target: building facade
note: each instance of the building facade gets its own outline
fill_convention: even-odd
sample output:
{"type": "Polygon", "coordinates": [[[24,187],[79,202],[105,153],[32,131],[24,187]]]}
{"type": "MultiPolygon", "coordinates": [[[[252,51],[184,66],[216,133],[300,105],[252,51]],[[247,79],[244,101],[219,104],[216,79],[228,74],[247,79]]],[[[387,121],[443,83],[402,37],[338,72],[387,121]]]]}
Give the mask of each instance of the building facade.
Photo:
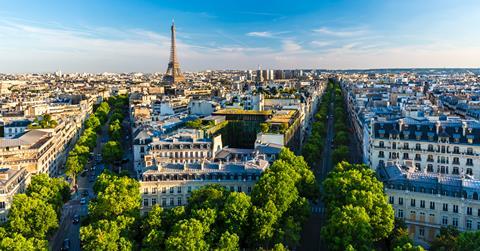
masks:
{"type": "Polygon", "coordinates": [[[427,246],[429,242],[433,241],[435,237],[439,232],[441,228],[451,225],[462,231],[476,231],[480,230],[480,203],[479,199],[480,187],[480,180],[463,177],[459,177],[435,173],[425,173],[415,172],[414,168],[410,168],[398,165],[394,165],[386,167],[378,167],[377,172],[384,183],[385,189],[389,202],[394,208],[396,218],[403,219],[407,225],[410,237],[417,243],[427,246]]]}
{"type": "Polygon", "coordinates": [[[142,212],[148,212],[152,206],[157,204],[165,208],[169,208],[177,206],[186,205],[191,194],[191,192],[209,184],[217,184],[225,188],[230,191],[244,192],[248,194],[252,191],[253,186],[269,165],[268,161],[261,159],[253,159],[253,160],[242,162],[233,162],[223,163],[205,162],[190,164],[162,164],[152,167],[152,169],[144,172],[141,176],[140,181],[140,191],[142,195],[142,212]]]}
{"type": "Polygon", "coordinates": [[[418,119],[406,118],[391,120],[374,119],[372,123],[371,148],[370,154],[371,166],[374,170],[380,166],[386,166],[398,164],[415,167],[416,172],[433,173],[437,173],[459,177],[465,175],[472,178],[480,176],[480,122],[469,120],[463,120],[456,118],[436,117],[438,118],[422,118],[418,119]]]}
{"type": "Polygon", "coordinates": [[[17,169],[7,168],[1,168],[0,171],[0,224],[4,223],[7,219],[7,215],[13,201],[14,195],[20,193],[24,193],[30,181],[31,174],[24,168],[17,169]]]}

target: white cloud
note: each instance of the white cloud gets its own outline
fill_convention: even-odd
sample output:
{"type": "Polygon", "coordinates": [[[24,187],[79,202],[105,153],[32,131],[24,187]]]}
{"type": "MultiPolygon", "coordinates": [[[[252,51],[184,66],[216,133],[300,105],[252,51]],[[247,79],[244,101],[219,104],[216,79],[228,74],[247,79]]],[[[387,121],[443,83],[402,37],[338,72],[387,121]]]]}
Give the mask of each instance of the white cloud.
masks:
{"type": "Polygon", "coordinates": [[[289,53],[293,52],[297,52],[302,50],[302,46],[296,42],[292,40],[286,40],[282,41],[282,47],[285,52],[289,52],[289,53]]]}
{"type": "Polygon", "coordinates": [[[258,37],[264,37],[268,38],[273,36],[274,35],[270,32],[266,31],[261,31],[259,32],[250,32],[246,34],[247,36],[258,37]]]}
{"type": "Polygon", "coordinates": [[[366,31],[362,29],[342,30],[333,30],[329,28],[325,27],[322,27],[318,29],[314,29],[313,31],[320,34],[332,36],[341,37],[350,37],[362,35],[366,33],[366,31]]]}
{"type": "Polygon", "coordinates": [[[320,48],[321,47],[325,47],[330,45],[333,43],[330,41],[318,41],[314,40],[316,41],[311,41],[310,44],[314,47],[320,48]]]}
{"type": "MultiPolygon", "coordinates": [[[[169,35],[141,29],[126,30],[110,28],[97,28],[87,27],[75,28],[51,26],[46,27],[39,24],[16,22],[0,21],[0,72],[40,72],[61,70],[65,72],[164,72],[168,62],[170,45],[169,35]]],[[[305,44],[290,38],[276,41],[270,46],[254,47],[234,42],[215,46],[207,41],[203,41],[206,45],[187,43],[181,39],[177,40],[178,56],[183,70],[224,69],[255,69],[259,64],[266,68],[323,68],[334,69],[357,68],[414,67],[478,67],[478,58],[480,58],[480,49],[478,45],[466,46],[438,44],[399,46],[388,44],[382,44],[377,41],[361,41],[352,37],[343,39],[315,40],[305,44]]]]}

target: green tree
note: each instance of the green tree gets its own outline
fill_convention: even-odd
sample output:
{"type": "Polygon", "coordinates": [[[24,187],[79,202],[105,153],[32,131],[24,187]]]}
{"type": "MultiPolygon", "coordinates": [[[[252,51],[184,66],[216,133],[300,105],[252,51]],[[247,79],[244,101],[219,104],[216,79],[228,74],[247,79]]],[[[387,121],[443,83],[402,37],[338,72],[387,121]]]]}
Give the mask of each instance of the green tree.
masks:
{"type": "Polygon", "coordinates": [[[440,232],[432,242],[431,245],[431,250],[455,250],[455,248],[458,237],[460,234],[459,230],[453,226],[450,226],[446,227],[441,227],[440,232]]]}
{"type": "Polygon", "coordinates": [[[264,133],[267,133],[270,129],[270,125],[267,123],[260,123],[260,131],[264,133]]]}
{"type": "Polygon", "coordinates": [[[122,126],[121,128],[120,121],[118,120],[114,120],[114,121],[110,123],[109,128],[109,133],[112,139],[116,141],[120,140],[121,136],[121,132],[122,126]]]}
{"type": "Polygon", "coordinates": [[[222,234],[218,243],[217,249],[216,247],[215,250],[217,251],[235,251],[240,250],[239,247],[239,237],[235,234],[230,233],[227,231],[222,234]]]}
{"type": "Polygon", "coordinates": [[[113,174],[103,173],[99,176],[100,183],[104,186],[99,185],[95,187],[98,197],[89,204],[89,210],[93,219],[114,219],[119,216],[138,217],[139,213],[141,197],[139,192],[140,188],[139,182],[137,180],[124,176],[120,177],[113,174]],[[105,180],[110,181],[107,185],[105,180]]]}
{"type": "MultiPolygon", "coordinates": [[[[329,211],[334,212],[347,206],[362,208],[368,217],[368,223],[372,233],[363,236],[363,238],[373,238],[369,242],[377,241],[390,235],[393,228],[394,218],[393,209],[388,203],[385,195],[383,191],[383,183],[376,179],[375,172],[364,165],[353,165],[346,162],[340,162],[333,170],[323,182],[323,199],[326,204],[329,211]]],[[[359,248],[357,245],[363,246],[363,242],[347,243],[345,242],[343,246],[337,243],[334,247],[345,248],[350,244],[355,248],[359,248]]],[[[322,233],[336,233],[331,230],[340,225],[334,223],[339,221],[339,219],[329,221],[334,226],[326,226],[330,230],[322,233]]],[[[337,215],[331,214],[331,217],[348,217],[356,219],[347,215],[340,215],[337,211],[337,215]]],[[[351,238],[342,237],[343,241],[355,240],[356,236],[351,238]]],[[[327,239],[334,235],[327,235],[327,239]]],[[[347,234],[350,232],[343,232],[347,234]]]]}
{"type": "Polygon", "coordinates": [[[58,227],[58,220],[54,208],[49,204],[40,199],[29,197],[24,194],[18,194],[14,196],[13,202],[8,217],[7,226],[12,231],[20,234],[27,238],[31,238],[44,239],[52,234],[54,230],[58,227]]]}
{"type": "Polygon", "coordinates": [[[116,161],[120,161],[123,155],[123,151],[119,142],[117,141],[109,141],[103,146],[102,150],[102,154],[103,158],[107,163],[112,164],[116,161]]]}
{"type": "Polygon", "coordinates": [[[360,207],[355,207],[351,205],[348,205],[340,208],[336,208],[331,212],[326,225],[322,229],[322,237],[327,243],[330,250],[345,250],[350,244],[358,250],[370,250],[374,239],[372,226],[370,224],[370,218],[364,208],[360,207]]]}
{"type": "Polygon", "coordinates": [[[197,209],[205,208],[220,209],[223,205],[227,193],[224,187],[219,185],[215,184],[213,185],[208,185],[204,186],[200,189],[193,191],[190,196],[188,200],[188,208],[192,210],[197,209]]]}
{"type": "Polygon", "coordinates": [[[220,222],[224,222],[226,231],[230,233],[235,234],[239,237],[243,237],[246,236],[246,224],[248,223],[249,213],[251,209],[252,204],[249,196],[244,193],[232,192],[227,197],[223,209],[219,212],[220,218],[220,222]]]}
{"type": "Polygon", "coordinates": [[[190,251],[203,250],[209,250],[209,244],[204,240],[205,232],[205,228],[199,220],[195,219],[190,219],[186,220],[182,220],[176,223],[174,226],[171,234],[166,241],[166,250],[190,251]]]}
{"type": "Polygon", "coordinates": [[[255,247],[262,246],[268,246],[275,232],[275,225],[280,214],[279,213],[274,203],[270,200],[268,200],[263,207],[252,206],[252,219],[250,225],[250,236],[248,239],[250,245],[255,247]]]}
{"type": "Polygon", "coordinates": [[[51,178],[46,174],[37,174],[31,178],[31,182],[26,190],[26,194],[31,197],[39,199],[50,204],[55,208],[56,212],[60,213],[60,210],[64,202],[68,201],[70,198],[70,188],[68,183],[62,178],[51,178]]]}
{"type": "Polygon", "coordinates": [[[339,146],[333,151],[332,156],[332,160],[334,164],[337,164],[343,161],[347,161],[349,152],[349,150],[347,146],[339,146]]]}
{"type": "Polygon", "coordinates": [[[94,130],[94,131],[98,131],[100,129],[100,125],[101,123],[98,117],[94,114],[93,114],[86,120],[85,125],[85,126],[88,130],[90,128],[94,130]]]}
{"type": "Polygon", "coordinates": [[[85,164],[82,163],[82,157],[77,155],[69,155],[67,158],[65,166],[66,168],[65,174],[69,177],[73,179],[73,183],[75,184],[77,175],[84,169],[85,164]]]}
{"type": "Polygon", "coordinates": [[[479,250],[480,248],[480,231],[470,232],[472,231],[468,231],[466,232],[462,232],[458,237],[456,247],[457,250],[462,251],[479,250]]]}
{"type": "Polygon", "coordinates": [[[187,121],[185,124],[185,125],[187,128],[196,129],[200,129],[202,126],[202,121],[199,119],[194,119],[196,120],[187,121]]]}
{"type": "Polygon", "coordinates": [[[142,245],[143,249],[148,250],[164,250],[164,244],[165,234],[163,222],[162,218],[164,217],[164,213],[163,208],[158,205],[154,205],[148,213],[147,217],[144,218],[142,225],[142,230],[145,235],[142,241],[142,245]]]}
{"type": "MultiPolygon", "coordinates": [[[[92,250],[110,250],[114,251],[119,250],[125,251],[129,250],[133,250],[133,242],[129,238],[125,237],[125,231],[127,227],[122,221],[108,220],[100,220],[94,223],[80,228],[80,237],[82,249],[87,251],[92,250]]],[[[129,219],[130,223],[134,220],[133,219],[129,219]]]]}
{"type": "Polygon", "coordinates": [[[44,240],[33,238],[26,238],[18,233],[13,233],[11,237],[6,236],[0,239],[0,250],[7,251],[48,251],[48,244],[46,240],[44,240]]]}

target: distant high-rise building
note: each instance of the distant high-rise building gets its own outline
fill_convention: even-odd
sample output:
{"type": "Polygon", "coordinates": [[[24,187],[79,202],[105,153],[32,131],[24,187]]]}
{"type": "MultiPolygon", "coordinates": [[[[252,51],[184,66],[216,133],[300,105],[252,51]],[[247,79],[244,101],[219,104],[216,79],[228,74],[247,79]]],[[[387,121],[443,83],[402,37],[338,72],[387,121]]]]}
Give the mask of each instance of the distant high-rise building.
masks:
{"type": "Polygon", "coordinates": [[[164,77],[164,81],[165,81],[169,83],[174,84],[185,81],[185,78],[181,72],[179,62],[177,58],[176,50],[175,33],[176,32],[174,22],[172,22],[171,31],[171,45],[170,58],[165,76],[164,77]]]}
{"type": "Polygon", "coordinates": [[[262,71],[260,67],[260,65],[256,73],[256,81],[259,82],[263,82],[264,78],[263,77],[262,71]]]}

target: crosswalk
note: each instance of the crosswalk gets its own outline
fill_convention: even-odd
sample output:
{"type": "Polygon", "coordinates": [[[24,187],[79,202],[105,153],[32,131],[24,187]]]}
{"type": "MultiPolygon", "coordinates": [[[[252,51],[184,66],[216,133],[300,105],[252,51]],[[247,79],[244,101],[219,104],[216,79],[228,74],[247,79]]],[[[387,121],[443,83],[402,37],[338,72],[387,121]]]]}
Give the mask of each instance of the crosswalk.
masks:
{"type": "Polygon", "coordinates": [[[323,207],[318,207],[312,206],[311,209],[312,213],[317,214],[323,214],[321,215],[325,214],[325,208],[323,207]]]}

